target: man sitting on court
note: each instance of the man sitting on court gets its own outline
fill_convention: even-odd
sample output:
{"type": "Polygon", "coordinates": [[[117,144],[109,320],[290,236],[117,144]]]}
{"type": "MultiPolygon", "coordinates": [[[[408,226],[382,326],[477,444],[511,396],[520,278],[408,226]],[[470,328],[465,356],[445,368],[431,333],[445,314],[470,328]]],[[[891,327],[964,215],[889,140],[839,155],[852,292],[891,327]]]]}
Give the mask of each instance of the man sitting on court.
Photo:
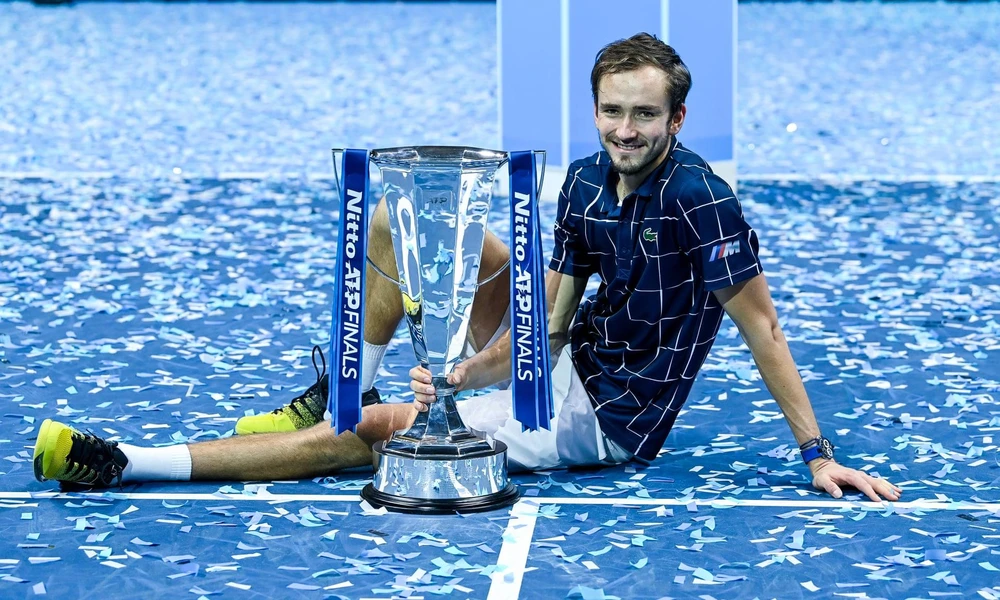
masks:
{"type": "MultiPolygon", "coordinates": [[[[763,379],[781,409],[811,471],[815,487],[839,498],[845,485],[861,491],[873,501],[898,499],[902,490],[886,481],[838,464],[820,429],[782,332],[758,257],[758,240],[731,188],[699,157],[676,140],[684,122],[691,74],[672,48],[647,33],[607,45],[598,55],[591,76],[595,123],[604,151],[572,163],[562,188],[554,230],[555,247],[546,281],[552,344],[555,418],[550,431],[523,432],[513,419],[511,393],[502,389],[458,402],[460,414],[470,429],[507,443],[511,470],[618,464],[632,460],[653,461],[661,449],[718,332],[724,313],[731,317],[751,351],[763,379]],[[602,282],[596,295],[583,300],[587,280],[596,273],[602,282]]],[[[40,429],[33,458],[36,477],[98,486],[142,480],[271,480],[315,477],[373,463],[371,445],[408,426],[435,399],[429,372],[419,367],[410,370],[415,403],[381,403],[372,384],[385,349],[404,313],[397,287],[372,275],[365,298],[364,415],[355,432],[337,433],[323,420],[328,380],[323,376],[301,396],[272,413],[239,419],[234,437],[185,445],[149,448],[110,442],[47,419],[40,429]]],[[[469,341],[476,353],[452,371],[448,380],[460,390],[485,388],[507,380],[511,373],[508,298],[509,272],[480,288],[473,307],[469,341]]],[[[395,267],[384,200],[372,216],[369,257],[386,272],[395,267]]],[[[502,267],[510,251],[493,235],[484,242],[482,269],[487,275],[502,267]]]]}

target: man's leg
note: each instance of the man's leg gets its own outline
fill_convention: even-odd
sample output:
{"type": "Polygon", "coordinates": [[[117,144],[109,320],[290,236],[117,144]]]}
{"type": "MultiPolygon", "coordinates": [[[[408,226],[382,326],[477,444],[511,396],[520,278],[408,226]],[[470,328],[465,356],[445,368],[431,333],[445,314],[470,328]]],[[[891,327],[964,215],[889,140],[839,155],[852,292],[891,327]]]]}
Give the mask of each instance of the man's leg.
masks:
{"type": "Polygon", "coordinates": [[[509,306],[510,292],[510,267],[505,265],[511,256],[508,247],[488,230],[484,240],[479,277],[481,282],[503,268],[503,272],[494,279],[479,288],[473,302],[470,326],[470,331],[477,351],[485,347],[497,331],[509,306]]]}
{"type": "Polygon", "coordinates": [[[365,406],[356,434],[350,431],[337,435],[328,421],[299,431],[248,436],[237,436],[189,445],[192,462],[191,480],[271,480],[308,478],[328,475],[344,469],[373,464],[372,444],[389,439],[394,431],[411,427],[417,413],[411,403],[397,404],[365,406]]]}
{"type": "Polygon", "coordinates": [[[579,466],[605,466],[626,462],[632,459],[632,455],[616,445],[612,446],[601,429],[588,395],[573,364],[570,347],[566,345],[558,356],[553,356],[552,389],[555,415],[548,430],[526,431],[513,417],[512,393],[510,389],[495,391],[456,402],[458,409],[464,423],[477,434],[504,442],[507,446],[507,456],[510,472],[534,471],[579,466]]]}
{"type": "Polygon", "coordinates": [[[152,448],[116,444],[48,420],[41,427],[34,454],[35,477],[40,480],[48,479],[101,486],[113,485],[121,476],[121,481],[188,480],[268,480],[301,478],[328,475],[343,469],[373,464],[371,445],[380,440],[387,440],[395,430],[408,428],[416,417],[416,410],[409,403],[365,406],[356,434],[349,431],[337,436],[327,421],[299,431],[233,437],[191,444],[152,448]]]}

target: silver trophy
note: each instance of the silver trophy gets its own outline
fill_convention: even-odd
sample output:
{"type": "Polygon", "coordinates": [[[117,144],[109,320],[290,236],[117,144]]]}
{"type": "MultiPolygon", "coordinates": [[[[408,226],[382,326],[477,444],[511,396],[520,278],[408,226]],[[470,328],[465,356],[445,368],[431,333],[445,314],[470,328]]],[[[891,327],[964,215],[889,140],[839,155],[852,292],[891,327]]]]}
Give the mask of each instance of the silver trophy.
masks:
{"type": "Polygon", "coordinates": [[[478,437],[463,424],[455,403],[454,388],[447,383],[447,376],[462,359],[468,336],[473,300],[479,284],[480,261],[496,172],[509,160],[506,152],[464,147],[418,146],[373,150],[368,161],[379,167],[399,275],[381,273],[400,286],[406,320],[418,362],[430,371],[438,398],[426,412],[419,413],[411,429],[398,431],[388,441],[375,444],[376,472],[372,481],[360,494],[372,504],[401,512],[442,513],[490,510],[514,503],[519,493],[508,477],[506,447],[502,442],[478,437]]]}

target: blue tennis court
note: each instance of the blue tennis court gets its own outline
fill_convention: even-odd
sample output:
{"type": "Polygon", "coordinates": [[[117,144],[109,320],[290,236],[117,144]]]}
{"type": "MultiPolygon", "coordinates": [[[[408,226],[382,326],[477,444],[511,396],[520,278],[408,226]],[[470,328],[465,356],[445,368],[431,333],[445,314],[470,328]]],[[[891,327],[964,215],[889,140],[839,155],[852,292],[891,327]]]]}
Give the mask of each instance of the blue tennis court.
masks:
{"type": "MultiPolygon", "coordinates": [[[[821,424],[846,465],[888,478],[905,490],[901,502],[874,504],[853,491],[838,501],[813,489],[789,430],[732,322],[727,320],[664,449],[652,464],[515,475],[523,497],[512,509],[471,515],[415,516],[372,510],[357,496],[372,474],[364,469],[305,481],[130,484],[93,493],[67,492],[32,478],[31,449],[43,418],[57,418],[111,439],[150,446],[231,436],[236,418],[277,408],[314,382],[311,346],[328,344],[338,191],[329,167],[329,146],[412,144],[443,121],[453,143],[491,145],[493,101],[472,90],[449,106],[442,94],[403,77],[427,106],[393,105],[369,122],[336,122],[328,108],[340,88],[383,103],[382,70],[415,71],[441,57],[463,55],[454,77],[490,80],[493,4],[78,5],[64,12],[0,3],[0,47],[27,57],[0,66],[0,424],[0,532],[0,597],[7,598],[602,598],[1000,598],[1000,370],[994,357],[1000,349],[1000,150],[981,112],[1000,100],[1000,88],[983,65],[1000,57],[1000,5],[980,4],[740,4],[740,199],[761,241],[761,256],[783,327],[821,424]],[[417,34],[439,27],[451,32],[417,48],[399,40],[399,64],[373,56],[373,68],[344,73],[359,85],[324,87],[313,64],[379,32],[376,22],[417,34]],[[923,79],[951,82],[925,92],[932,105],[965,86],[948,119],[917,119],[919,83],[908,74],[877,111],[864,101],[918,49],[940,43],[937,59],[909,58],[923,79]],[[809,37],[816,55],[847,31],[858,40],[845,59],[824,58],[830,71],[801,78],[774,54],[809,37]],[[856,89],[829,100],[858,51],[873,62],[851,73],[856,89]],[[876,21],[890,42],[877,51],[863,32],[876,21]],[[135,55],[127,77],[116,64],[127,52],[135,55]],[[73,52],[73,41],[90,40],[91,55],[73,52]],[[177,50],[166,66],[154,60],[167,47],[177,50]],[[110,41],[118,31],[138,32],[117,46],[110,41]],[[181,58],[217,69],[181,69],[181,58]],[[944,19],[952,26],[919,36],[944,19]]],[[[404,403],[413,350],[402,328],[390,346],[377,386],[391,401],[404,403]]],[[[505,198],[494,201],[492,230],[508,240],[505,198]]],[[[541,222],[552,224],[556,206],[546,205],[541,222]]]]}

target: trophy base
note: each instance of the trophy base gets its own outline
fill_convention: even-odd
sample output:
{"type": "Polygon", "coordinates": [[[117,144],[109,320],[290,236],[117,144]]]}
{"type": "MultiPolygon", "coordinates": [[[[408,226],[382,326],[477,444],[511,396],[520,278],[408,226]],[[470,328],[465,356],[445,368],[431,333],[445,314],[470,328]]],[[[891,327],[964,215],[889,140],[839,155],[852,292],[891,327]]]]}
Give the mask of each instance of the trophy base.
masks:
{"type": "Polygon", "coordinates": [[[519,491],[515,485],[510,484],[498,494],[469,498],[445,499],[424,499],[395,496],[377,491],[372,484],[367,484],[362,491],[360,496],[376,508],[383,507],[392,512],[414,514],[438,515],[460,513],[488,512],[513,505],[519,497],[519,491]]]}
{"type": "Polygon", "coordinates": [[[507,473],[506,445],[496,440],[491,454],[472,457],[458,458],[451,456],[402,456],[394,452],[385,452],[385,442],[379,442],[372,447],[378,461],[372,483],[362,489],[361,496],[371,504],[395,512],[419,514],[440,514],[481,512],[499,509],[512,505],[519,497],[518,488],[509,481],[507,473]]]}

